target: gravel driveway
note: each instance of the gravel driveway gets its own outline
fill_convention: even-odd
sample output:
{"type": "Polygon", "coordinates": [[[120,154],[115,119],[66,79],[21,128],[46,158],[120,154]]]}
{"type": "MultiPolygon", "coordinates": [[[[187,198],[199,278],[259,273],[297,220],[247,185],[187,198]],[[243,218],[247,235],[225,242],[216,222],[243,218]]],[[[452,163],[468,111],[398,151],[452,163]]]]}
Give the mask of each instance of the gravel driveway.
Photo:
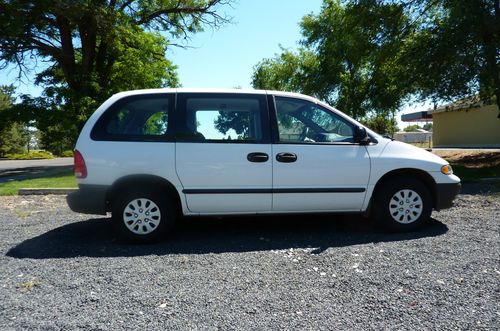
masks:
{"type": "Polygon", "coordinates": [[[433,214],[435,220],[424,231],[408,234],[382,234],[357,217],[313,216],[212,219],[188,219],[168,241],[150,246],[127,246],[116,242],[105,219],[73,213],[67,208],[63,197],[0,197],[0,251],[0,329],[5,330],[44,329],[49,330],[88,329],[191,330],[222,329],[287,330],[379,329],[500,329],[500,196],[461,195],[453,209],[433,214]]]}

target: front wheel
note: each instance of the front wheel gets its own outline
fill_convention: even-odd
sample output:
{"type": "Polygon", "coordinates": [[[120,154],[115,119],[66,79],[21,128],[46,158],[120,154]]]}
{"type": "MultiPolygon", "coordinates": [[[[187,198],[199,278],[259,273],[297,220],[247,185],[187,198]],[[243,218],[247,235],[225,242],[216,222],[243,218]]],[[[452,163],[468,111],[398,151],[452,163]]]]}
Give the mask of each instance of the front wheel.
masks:
{"type": "Polygon", "coordinates": [[[403,232],[415,230],[425,224],[430,218],[432,211],[432,196],[429,190],[425,184],[418,180],[410,178],[396,178],[383,183],[383,186],[374,194],[373,217],[377,223],[390,230],[403,232]]]}
{"type": "Polygon", "coordinates": [[[149,243],[157,241],[167,232],[172,228],[175,221],[175,210],[171,202],[166,194],[163,194],[159,191],[138,190],[121,193],[114,201],[112,208],[112,217],[115,230],[121,239],[129,242],[144,243],[149,243]]]}

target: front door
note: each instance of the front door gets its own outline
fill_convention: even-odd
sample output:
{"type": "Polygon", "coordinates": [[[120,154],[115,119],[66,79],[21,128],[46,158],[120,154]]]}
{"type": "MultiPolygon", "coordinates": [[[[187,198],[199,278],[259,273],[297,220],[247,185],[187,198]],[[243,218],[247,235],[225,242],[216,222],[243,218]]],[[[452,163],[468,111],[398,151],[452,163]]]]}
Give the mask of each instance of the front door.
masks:
{"type": "Polygon", "coordinates": [[[267,212],[271,210],[272,196],[272,165],[266,97],[264,94],[206,93],[179,93],[177,111],[179,115],[177,124],[176,169],[182,185],[188,208],[191,212],[208,214],[239,213],[267,212]]]}
{"type": "Polygon", "coordinates": [[[354,125],[341,116],[317,104],[305,100],[286,97],[275,97],[278,136],[272,147],[273,171],[273,211],[281,212],[296,211],[360,211],[362,207],[370,174],[370,160],[365,146],[354,143],[353,135],[354,125]]]}

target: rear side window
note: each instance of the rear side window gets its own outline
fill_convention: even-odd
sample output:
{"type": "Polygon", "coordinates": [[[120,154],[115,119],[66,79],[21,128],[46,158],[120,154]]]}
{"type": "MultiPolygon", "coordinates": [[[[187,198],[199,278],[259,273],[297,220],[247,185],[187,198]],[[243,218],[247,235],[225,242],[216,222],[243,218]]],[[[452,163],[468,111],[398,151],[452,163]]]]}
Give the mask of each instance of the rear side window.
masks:
{"type": "Polygon", "coordinates": [[[264,125],[267,108],[265,96],[261,95],[207,94],[179,94],[179,103],[184,115],[179,124],[179,140],[186,141],[233,142],[260,142],[264,139],[265,133],[263,129],[267,125],[264,125]]]}
{"type": "Polygon", "coordinates": [[[154,94],[152,95],[143,95],[126,97],[119,100],[109,108],[97,122],[91,134],[92,139],[97,140],[122,141],[164,141],[168,139],[171,125],[169,119],[173,102],[173,96],[164,94],[154,94]]]}

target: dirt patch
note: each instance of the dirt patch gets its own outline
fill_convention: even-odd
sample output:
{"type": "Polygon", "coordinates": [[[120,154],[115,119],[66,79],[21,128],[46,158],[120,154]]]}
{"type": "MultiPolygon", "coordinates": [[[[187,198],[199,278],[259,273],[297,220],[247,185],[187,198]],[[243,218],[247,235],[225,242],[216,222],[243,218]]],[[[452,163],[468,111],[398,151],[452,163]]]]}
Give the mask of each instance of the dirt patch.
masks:
{"type": "Polygon", "coordinates": [[[488,168],[500,166],[500,152],[492,152],[470,151],[446,151],[434,150],[433,153],[447,160],[453,165],[459,165],[468,168],[488,168]]]}

